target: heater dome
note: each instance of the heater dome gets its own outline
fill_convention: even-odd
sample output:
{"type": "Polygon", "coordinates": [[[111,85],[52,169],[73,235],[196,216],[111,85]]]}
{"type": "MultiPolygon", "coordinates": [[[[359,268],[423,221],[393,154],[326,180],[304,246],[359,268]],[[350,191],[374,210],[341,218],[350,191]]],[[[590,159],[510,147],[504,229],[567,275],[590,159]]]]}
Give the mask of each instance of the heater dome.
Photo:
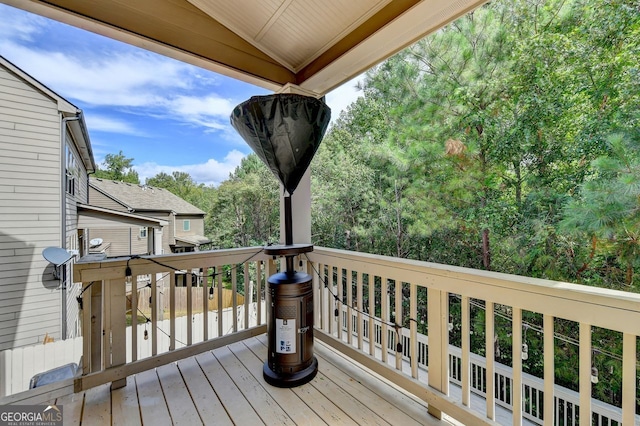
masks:
{"type": "Polygon", "coordinates": [[[320,144],[330,120],[330,109],[321,99],[295,94],[276,94],[263,96],[255,96],[237,106],[233,111],[230,118],[231,124],[283,185],[290,195],[294,192],[320,144]]]}

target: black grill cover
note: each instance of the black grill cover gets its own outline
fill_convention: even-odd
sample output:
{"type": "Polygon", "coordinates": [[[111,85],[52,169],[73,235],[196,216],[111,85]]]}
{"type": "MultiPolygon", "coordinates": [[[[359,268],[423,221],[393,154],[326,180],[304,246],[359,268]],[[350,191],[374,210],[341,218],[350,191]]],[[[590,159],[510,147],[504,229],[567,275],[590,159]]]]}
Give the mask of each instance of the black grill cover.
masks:
{"type": "Polygon", "coordinates": [[[298,185],[319,146],[330,120],[330,108],[321,100],[311,97],[295,94],[275,94],[264,96],[255,96],[237,106],[233,111],[230,120],[232,125],[260,158],[281,182],[287,191],[291,195],[298,185]]]}

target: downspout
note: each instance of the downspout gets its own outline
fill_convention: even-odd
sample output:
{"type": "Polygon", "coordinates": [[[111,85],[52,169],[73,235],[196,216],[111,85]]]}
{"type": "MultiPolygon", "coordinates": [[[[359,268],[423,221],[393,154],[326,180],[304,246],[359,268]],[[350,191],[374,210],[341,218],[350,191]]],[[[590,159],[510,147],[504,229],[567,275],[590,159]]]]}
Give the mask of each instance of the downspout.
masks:
{"type": "MultiPolygon", "coordinates": [[[[67,206],[66,193],[66,171],[67,167],[66,160],[66,127],[68,122],[80,120],[81,116],[81,112],[79,112],[74,117],[63,117],[61,121],[61,140],[60,145],[61,151],[61,216],[62,220],[61,233],[61,248],[66,249],[66,224],[67,214],[66,210],[67,206]]],[[[67,336],[67,280],[70,278],[66,272],[67,264],[64,265],[65,271],[63,275],[63,282],[61,287],[62,293],[62,307],[61,311],[62,315],[61,326],[61,336],[62,340],[66,340],[67,336]]]]}

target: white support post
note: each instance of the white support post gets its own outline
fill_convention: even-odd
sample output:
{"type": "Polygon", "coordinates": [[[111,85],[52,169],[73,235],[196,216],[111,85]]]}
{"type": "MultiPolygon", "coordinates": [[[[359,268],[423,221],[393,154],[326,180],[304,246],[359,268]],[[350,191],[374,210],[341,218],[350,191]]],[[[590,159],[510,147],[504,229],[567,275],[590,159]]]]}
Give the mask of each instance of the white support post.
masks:
{"type": "Polygon", "coordinates": [[[153,250],[152,254],[162,254],[162,249],[163,233],[162,228],[153,228],[153,250]]]}
{"type": "Polygon", "coordinates": [[[263,280],[262,267],[262,261],[257,261],[256,264],[256,292],[257,314],[257,321],[256,325],[262,325],[262,284],[263,280]]]}
{"type": "Polygon", "coordinates": [[[231,267],[232,289],[232,298],[233,320],[233,333],[236,333],[238,330],[238,301],[237,297],[238,293],[237,284],[237,265],[232,263],[231,267]]]}
{"type": "Polygon", "coordinates": [[[150,255],[155,254],[155,235],[154,228],[152,227],[147,227],[146,229],[147,241],[147,251],[150,255]]]}
{"type": "Polygon", "coordinates": [[[622,381],[622,409],[623,415],[622,424],[627,425],[635,424],[636,395],[637,359],[636,352],[637,338],[634,334],[623,333],[623,355],[622,370],[623,368],[622,381]]]}
{"type": "MultiPolygon", "coordinates": [[[[138,305],[137,290],[137,277],[134,276],[129,284],[130,288],[130,301],[131,335],[131,360],[135,362],[138,358],[137,347],[138,349],[138,320],[137,309],[138,305]]],[[[126,294],[126,287],[125,289],[125,296],[126,294]]]]}
{"type": "MultiPolygon", "coordinates": [[[[310,169],[307,169],[300,181],[294,193],[291,197],[293,242],[295,244],[311,244],[311,186],[310,169]]],[[[285,245],[284,208],[284,190],[282,185],[280,185],[280,243],[285,245]]]]}
{"type": "Polygon", "coordinates": [[[592,416],[591,400],[592,386],[591,380],[592,352],[592,345],[591,324],[579,323],[579,392],[580,396],[579,415],[582,424],[590,424],[592,416]]]}
{"type": "MultiPolygon", "coordinates": [[[[381,276],[381,301],[380,299],[381,307],[381,332],[382,362],[386,364],[388,361],[388,352],[389,348],[388,337],[388,328],[387,324],[389,321],[389,305],[388,284],[388,280],[385,276],[381,276]]],[[[396,348],[398,343],[396,342],[396,348]]]]}
{"type": "Polygon", "coordinates": [[[414,379],[418,379],[418,348],[417,317],[418,295],[418,289],[417,285],[412,283],[410,286],[410,309],[409,318],[413,321],[410,321],[410,352],[411,374],[414,379]]]}
{"type": "Polygon", "coordinates": [[[523,397],[522,386],[522,346],[523,342],[522,321],[522,309],[517,307],[512,307],[512,368],[513,374],[511,391],[513,396],[512,402],[513,426],[522,426],[523,397]]]}
{"type": "Polygon", "coordinates": [[[545,314],[543,318],[544,334],[544,410],[543,414],[545,426],[550,426],[554,425],[554,416],[555,364],[554,357],[555,353],[554,316],[545,314]]]}
{"type": "MultiPolygon", "coordinates": [[[[158,281],[157,274],[151,274],[151,294],[150,298],[151,312],[151,321],[150,330],[152,342],[152,356],[156,356],[158,351],[158,331],[157,327],[159,316],[159,305],[159,295],[159,291],[157,285],[158,281]]],[[[148,334],[147,326],[145,326],[145,330],[148,334]]]]}
{"type": "Polygon", "coordinates": [[[363,334],[364,332],[362,310],[363,312],[363,273],[358,271],[357,274],[357,295],[356,299],[357,315],[357,322],[358,344],[358,349],[361,350],[363,349],[363,334]]]}
{"type": "Polygon", "coordinates": [[[218,304],[217,305],[217,318],[218,332],[217,337],[223,336],[223,300],[222,277],[222,264],[217,268],[218,272],[216,277],[217,297],[218,304]]]}
{"type": "MultiPolygon", "coordinates": [[[[105,346],[110,351],[111,357],[107,360],[108,364],[104,367],[117,367],[126,364],[126,323],[125,319],[126,305],[126,294],[125,289],[126,283],[124,279],[107,281],[107,292],[110,303],[109,317],[110,341],[105,346]]],[[[126,378],[115,380],[111,382],[111,389],[114,390],[126,386],[126,378]]],[[[109,336],[106,332],[106,337],[108,340],[109,336]]]]}
{"type": "Polygon", "coordinates": [[[83,295],[83,304],[88,311],[85,314],[85,324],[90,325],[89,334],[89,342],[85,346],[85,354],[88,355],[87,364],[84,369],[84,374],[100,371],[102,368],[102,360],[103,344],[102,340],[103,328],[103,299],[102,295],[103,289],[103,282],[95,282],[87,285],[92,287],[86,292],[86,296],[83,295]]]}
{"type": "MultiPolygon", "coordinates": [[[[403,314],[402,310],[403,308],[402,283],[400,280],[396,280],[394,285],[395,291],[395,324],[402,325],[403,321],[403,314]]],[[[402,359],[403,355],[401,351],[397,351],[397,347],[398,343],[402,343],[402,331],[400,330],[395,337],[399,340],[396,343],[396,369],[402,371],[402,359]]]]}
{"type": "Polygon", "coordinates": [[[248,330],[249,326],[249,312],[250,302],[252,302],[253,288],[253,282],[250,278],[249,263],[245,261],[243,273],[244,285],[244,324],[243,328],[248,330]]]}
{"type": "MultiPolygon", "coordinates": [[[[208,324],[209,320],[208,316],[209,312],[209,288],[213,288],[208,286],[208,265],[201,268],[203,272],[202,273],[201,281],[202,289],[202,305],[203,315],[202,319],[203,329],[203,341],[207,341],[209,337],[209,331],[208,324]]],[[[212,282],[214,279],[212,277],[212,282]]]]}
{"type": "Polygon", "coordinates": [[[485,330],[486,342],[485,340],[486,354],[486,408],[487,418],[491,420],[495,420],[495,342],[495,330],[494,303],[490,301],[486,301],[485,330]]]}
{"type": "Polygon", "coordinates": [[[190,271],[183,275],[186,282],[186,290],[187,312],[187,346],[191,346],[193,342],[192,336],[193,334],[193,285],[193,273],[190,271]]]}
{"type": "Polygon", "coordinates": [[[343,297],[343,278],[344,276],[342,267],[338,267],[336,273],[337,282],[336,285],[336,293],[338,302],[336,304],[338,310],[338,314],[336,318],[337,322],[337,328],[336,326],[337,336],[338,340],[342,341],[343,321],[344,314],[343,307],[344,298],[343,297]]]}
{"type": "Polygon", "coordinates": [[[461,316],[462,328],[461,326],[462,360],[461,376],[462,386],[462,404],[469,407],[471,399],[470,372],[471,365],[470,358],[470,300],[468,296],[462,296],[461,301],[461,316]]]}
{"type": "MultiPolygon", "coordinates": [[[[428,362],[429,368],[428,381],[428,385],[448,396],[449,375],[448,370],[448,346],[449,342],[448,329],[448,293],[430,288],[428,290],[428,322],[429,326],[428,333],[430,349],[428,353],[428,362]]],[[[442,419],[442,412],[439,408],[429,405],[428,410],[429,414],[439,419],[442,419]]]]}

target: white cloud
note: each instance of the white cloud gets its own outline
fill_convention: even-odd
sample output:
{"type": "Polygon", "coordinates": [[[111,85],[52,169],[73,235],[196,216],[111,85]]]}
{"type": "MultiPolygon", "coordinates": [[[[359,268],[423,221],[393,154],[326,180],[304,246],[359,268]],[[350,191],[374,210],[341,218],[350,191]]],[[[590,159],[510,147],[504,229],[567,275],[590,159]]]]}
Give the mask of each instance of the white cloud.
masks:
{"type": "Polygon", "coordinates": [[[234,105],[230,99],[226,99],[210,93],[202,96],[179,96],[166,100],[166,109],[171,112],[180,116],[185,121],[189,123],[204,127],[210,130],[229,130],[229,117],[234,107],[234,105]]]}
{"type": "Polygon", "coordinates": [[[220,183],[228,178],[230,173],[234,171],[236,167],[240,165],[242,159],[246,155],[236,150],[231,150],[221,162],[214,159],[209,159],[206,163],[189,165],[175,166],[167,166],[149,162],[134,166],[134,168],[138,174],[141,182],[145,182],[147,178],[150,178],[162,172],[170,174],[176,171],[188,173],[194,181],[208,185],[218,186],[220,183]]]}
{"type": "Polygon", "coordinates": [[[53,88],[64,97],[76,99],[82,103],[97,106],[136,107],[150,107],[167,103],[162,93],[169,89],[184,88],[188,86],[188,69],[186,65],[144,52],[133,52],[101,53],[93,56],[74,56],[69,53],[46,51],[20,46],[9,41],[1,45],[9,58],[19,58],[19,66],[29,72],[36,79],[53,88]]]}
{"type": "Polygon", "coordinates": [[[171,101],[171,105],[176,112],[187,115],[210,116],[223,117],[228,118],[234,106],[230,100],[221,98],[211,94],[204,97],[184,96],[179,96],[171,101]]]}
{"type": "Polygon", "coordinates": [[[97,131],[115,133],[132,135],[137,136],[145,136],[145,134],[131,126],[128,122],[108,117],[95,114],[90,114],[85,117],[88,127],[92,132],[97,131]]]}
{"type": "Polygon", "coordinates": [[[3,16],[3,22],[0,26],[0,39],[6,39],[31,40],[33,35],[39,33],[46,27],[47,23],[46,19],[33,14],[27,14],[17,9],[8,6],[0,5],[0,11],[3,16]]]}
{"type": "Polygon", "coordinates": [[[335,121],[339,116],[342,111],[346,110],[348,106],[357,100],[357,98],[363,96],[363,93],[356,88],[357,84],[364,81],[365,75],[362,74],[347,82],[330,92],[326,96],[326,103],[331,109],[331,122],[335,121]]]}

